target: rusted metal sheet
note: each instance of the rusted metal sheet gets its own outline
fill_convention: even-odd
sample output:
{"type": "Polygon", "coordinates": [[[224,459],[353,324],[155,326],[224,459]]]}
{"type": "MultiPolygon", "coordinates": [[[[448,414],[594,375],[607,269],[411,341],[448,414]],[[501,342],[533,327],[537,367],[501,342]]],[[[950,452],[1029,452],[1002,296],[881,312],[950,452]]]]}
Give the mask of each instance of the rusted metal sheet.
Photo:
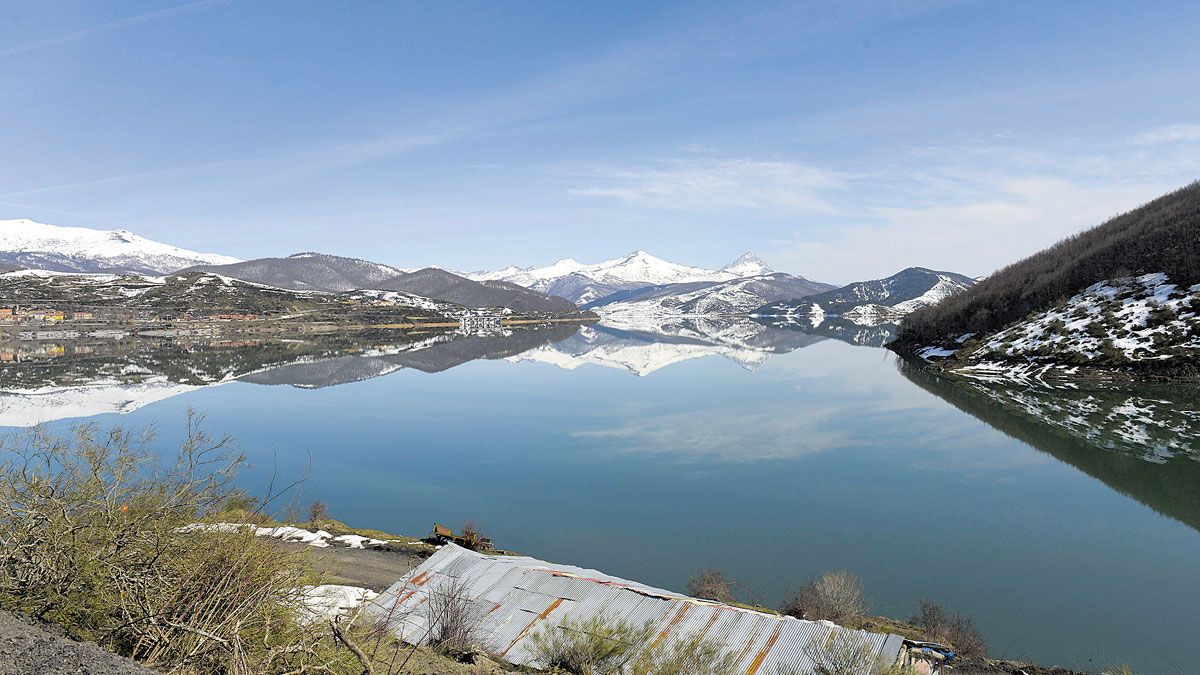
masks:
{"type": "Polygon", "coordinates": [[[449,544],[383,593],[368,609],[375,619],[385,621],[400,638],[418,645],[428,639],[428,623],[420,607],[445,584],[456,583],[478,604],[487,648],[518,665],[536,665],[530,646],[537,631],[552,630],[566,621],[579,622],[599,615],[620,620],[631,626],[648,628],[653,649],[698,635],[721,646],[736,659],[737,671],[746,675],[772,675],[781,666],[793,666],[797,675],[813,672],[813,655],[835,644],[861,645],[891,664],[901,656],[903,637],[848,629],[823,621],[806,621],[699,599],[604,574],[598,571],[522,557],[483,555],[449,544]]]}

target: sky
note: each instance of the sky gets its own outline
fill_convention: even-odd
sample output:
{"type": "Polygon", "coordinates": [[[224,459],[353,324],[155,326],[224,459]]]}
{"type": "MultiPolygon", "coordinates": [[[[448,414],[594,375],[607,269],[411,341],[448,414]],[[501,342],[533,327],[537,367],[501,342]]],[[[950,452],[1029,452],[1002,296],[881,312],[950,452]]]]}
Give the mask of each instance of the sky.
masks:
{"type": "Polygon", "coordinates": [[[648,2],[338,3],[261,0],[203,0],[191,2],[0,2],[0,217],[107,229],[117,227],[184,247],[250,258],[314,250],[409,267],[433,264],[463,271],[546,264],[566,256],[593,263],[640,249],[683,263],[716,268],[752,249],[778,269],[837,284],[884,276],[913,264],[981,276],[1200,176],[1200,3],[1054,2],[648,2]]]}

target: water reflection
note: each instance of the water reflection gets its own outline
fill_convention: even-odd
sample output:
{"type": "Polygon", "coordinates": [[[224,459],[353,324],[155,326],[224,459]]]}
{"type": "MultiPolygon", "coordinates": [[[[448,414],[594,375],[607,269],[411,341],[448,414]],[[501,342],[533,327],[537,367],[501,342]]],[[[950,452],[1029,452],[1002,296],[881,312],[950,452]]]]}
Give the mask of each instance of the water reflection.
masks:
{"type": "Polygon", "coordinates": [[[1113,489],[1200,531],[1200,386],[1167,384],[1109,385],[1100,383],[1067,387],[1017,386],[933,374],[911,363],[901,362],[900,371],[912,382],[998,430],[1095,477],[1113,489]]]}
{"type": "Polygon", "coordinates": [[[436,374],[475,360],[509,359],[514,362],[547,362],[570,370],[586,363],[616,368],[643,376],[677,363],[703,357],[725,357],[752,371],[773,355],[804,348],[825,339],[821,336],[769,327],[746,319],[680,319],[608,326],[555,323],[483,333],[468,333],[461,331],[304,334],[287,340],[221,340],[208,338],[152,339],[120,335],[92,337],[42,335],[0,344],[0,426],[25,426],[61,419],[128,411],[201,388],[236,382],[316,389],[380,377],[404,368],[436,374]]]}

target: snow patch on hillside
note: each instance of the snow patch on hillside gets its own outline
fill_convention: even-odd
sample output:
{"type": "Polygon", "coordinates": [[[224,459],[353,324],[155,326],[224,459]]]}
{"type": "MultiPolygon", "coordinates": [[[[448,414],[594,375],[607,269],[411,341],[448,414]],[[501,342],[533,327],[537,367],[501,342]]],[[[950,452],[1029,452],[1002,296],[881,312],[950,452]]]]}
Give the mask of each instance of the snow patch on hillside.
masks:
{"type": "Polygon", "coordinates": [[[1102,281],[1091,286],[1061,305],[1036,314],[987,338],[968,357],[981,361],[1021,358],[1078,361],[1102,361],[1113,364],[1168,358],[1200,352],[1200,284],[1183,289],[1170,282],[1165,274],[1157,273],[1136,277],[1102,281]]]}

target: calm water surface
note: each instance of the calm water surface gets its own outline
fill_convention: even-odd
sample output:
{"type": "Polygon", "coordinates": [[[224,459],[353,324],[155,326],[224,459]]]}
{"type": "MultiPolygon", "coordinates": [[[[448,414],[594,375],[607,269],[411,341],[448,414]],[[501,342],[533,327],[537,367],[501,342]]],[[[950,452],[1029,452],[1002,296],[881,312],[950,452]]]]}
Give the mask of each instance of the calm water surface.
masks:
{"type": "Polygon", "coordinates": [[[176,435],[189,406],[207,413],[210,430],[234,434],[254,465],[241,479],[249,490],[261,490],[273,463],[285,478],[312,472],[304,491],[350,523],[413,534],[428,532],[433,522],[479,521],[500,546],[679,590],[700,567],[718,567],[743,583],[745,596],[775,604],[786,590],[827,569],[848,568],[864,580],[875,612],[905,618],[924,595],[974,616],[996,655],[1088,668],[1129,661],[1142,673],[1194,672],[1200,662],[1200,474],[1195,391],[1177,386],[1086,393],[950,383],[904,367],[887,351],[805,336],[752,349],[699,347],[678,337],[656,341],[591,330],[517,356],[418,369],[407,362],[347,357],[299,372],[273,370],[220,386],[192,389],[124,414],[95,415],[98,423],[159,424],[165,440],[176,435]]]}

